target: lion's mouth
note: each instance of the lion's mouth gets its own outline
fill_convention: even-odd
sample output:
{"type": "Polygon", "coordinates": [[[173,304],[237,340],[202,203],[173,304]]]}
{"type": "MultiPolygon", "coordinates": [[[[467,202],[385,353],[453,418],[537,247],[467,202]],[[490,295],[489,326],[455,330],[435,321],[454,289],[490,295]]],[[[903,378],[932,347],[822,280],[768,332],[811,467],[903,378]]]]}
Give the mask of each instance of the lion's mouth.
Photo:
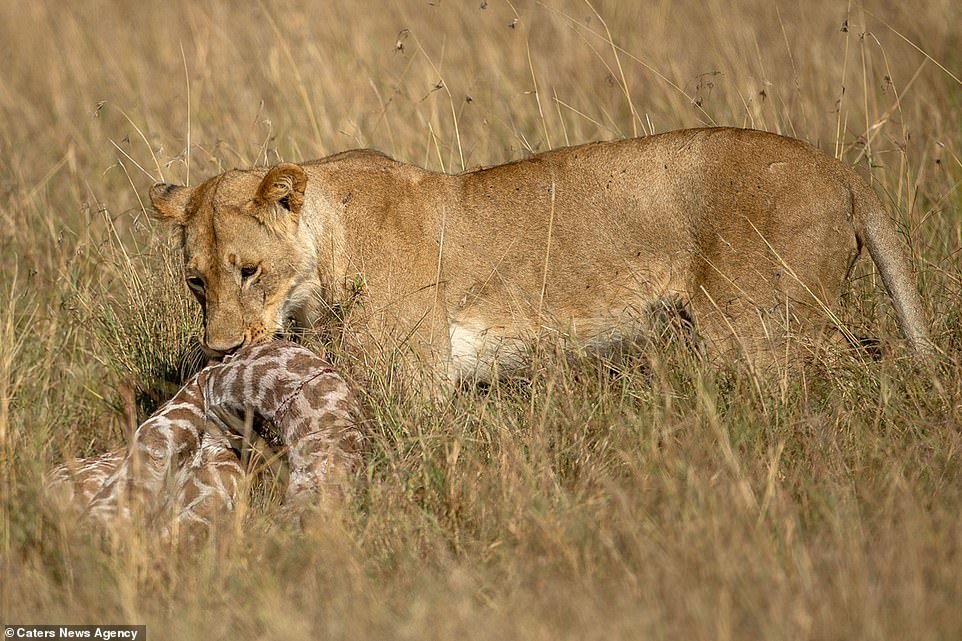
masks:
{"type": "Polygon", "coordinates": [[[202,341],[198,341],[201,349],[207,357],[209,361],[219,361],[228,356],[235,353],[251,343],[245,339],[241,343],[226,350],[220,350],[211,348],[202,341]]]}

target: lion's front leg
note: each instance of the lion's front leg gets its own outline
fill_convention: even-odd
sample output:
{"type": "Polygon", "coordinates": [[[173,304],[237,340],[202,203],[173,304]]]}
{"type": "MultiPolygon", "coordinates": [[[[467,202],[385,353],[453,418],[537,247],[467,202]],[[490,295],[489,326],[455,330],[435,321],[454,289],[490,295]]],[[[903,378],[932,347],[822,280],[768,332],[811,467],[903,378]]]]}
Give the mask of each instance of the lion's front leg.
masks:
{"type": "Polygon", "coordinates": [[[340,345],[355,366],[354,373],[371,390],[383,389],[387,393],[409,390],[433,396],[453,387],[455,380],[451,375],[450,360],[451,350],[450,331],[443,284],[409,288],[397,294],[387,287],[379,288],[373,284],[368,287],[362,300],[353,307],[343,324],[340,345]]]}

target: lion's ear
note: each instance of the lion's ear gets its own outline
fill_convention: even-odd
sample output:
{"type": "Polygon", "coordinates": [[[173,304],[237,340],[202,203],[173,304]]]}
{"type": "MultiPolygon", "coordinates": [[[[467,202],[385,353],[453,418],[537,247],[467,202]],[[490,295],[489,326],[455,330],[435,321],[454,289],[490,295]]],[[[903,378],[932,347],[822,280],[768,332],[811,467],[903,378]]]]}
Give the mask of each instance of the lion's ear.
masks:
{"type": "Polygon", "coordinates": [[[289,163],[281,163],[270,169],[262,180],[257,190],[254,203],[260,207],[276,204],[297,218],[304,202],[304,195],[307,183],[307,175],[303,168],[295,164],[289,163]]]}
{"type": "Polygon", "coordinates": [[[162,183],[157,183],[149,189],[149,196],[153,206],[159,218],[181,225],[185,224],[187,219],[186,208],[193,189],[188,187],[162,183]]]}

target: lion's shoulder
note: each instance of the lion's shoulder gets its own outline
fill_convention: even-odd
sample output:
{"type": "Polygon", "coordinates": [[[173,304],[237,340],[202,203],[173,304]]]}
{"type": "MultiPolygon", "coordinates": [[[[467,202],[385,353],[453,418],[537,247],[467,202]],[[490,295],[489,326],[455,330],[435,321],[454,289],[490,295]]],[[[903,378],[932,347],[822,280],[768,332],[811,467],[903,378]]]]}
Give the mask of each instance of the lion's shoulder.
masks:
{"type": "Polygon", "coordinates": [[[356,149],[338,153],[301,164],[308,173],[322,180],[334,191],[360,183],[364,184],[366,191],[376,191],[395,192],[395,196],[403,195],[404,185],[416,185],[433,173],[415,165],[397,160],[382,152],[372,149],[356,149]]]}
{"type": "Polygon", "coordinates": [[[365,148],[342,151],[319,159],[308,161],[303,163],[305,167],[323,165],[334,163],[346,163],[368,165],[393,164],[398,162],[388,155],[376,149],[365,148]]]}

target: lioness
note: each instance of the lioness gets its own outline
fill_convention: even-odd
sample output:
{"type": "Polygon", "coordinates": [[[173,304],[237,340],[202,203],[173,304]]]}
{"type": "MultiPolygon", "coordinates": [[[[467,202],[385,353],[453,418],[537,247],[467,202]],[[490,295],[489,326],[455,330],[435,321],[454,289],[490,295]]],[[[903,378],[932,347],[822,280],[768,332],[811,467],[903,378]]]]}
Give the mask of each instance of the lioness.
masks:
{"type": "Polygon", "coordinates": [[[446,380],[499,376],[522,366],[528,340],[551,334],[576,348],[599,350],[642,332],[651,310],[665,303],[689,315],[706,349],[716,354],[735,349],[755,360],[783,353],[787,335],[815,333],[829,322],[843,282],[864,244],[868,247],[894,304],[904,334],[916,352],[929,350],[926,325],[910,267],[893,225],[873,190],[850,168],[803,142],[755,130],[706,128],[558,149],[520,161],[453,175],[431,172],[369,150],[351,151],[300,164],[282,163],[272,168],[228,171],[192,188],[158,183],[149,193],[158,215],[181,226],[187,284],[204,309],[203,345],[222,354],[272,338],[291,318],[308,327],[329,316],[331,309],[345,310],[343,321],[362,346],[404,346],[446,380]]]}

